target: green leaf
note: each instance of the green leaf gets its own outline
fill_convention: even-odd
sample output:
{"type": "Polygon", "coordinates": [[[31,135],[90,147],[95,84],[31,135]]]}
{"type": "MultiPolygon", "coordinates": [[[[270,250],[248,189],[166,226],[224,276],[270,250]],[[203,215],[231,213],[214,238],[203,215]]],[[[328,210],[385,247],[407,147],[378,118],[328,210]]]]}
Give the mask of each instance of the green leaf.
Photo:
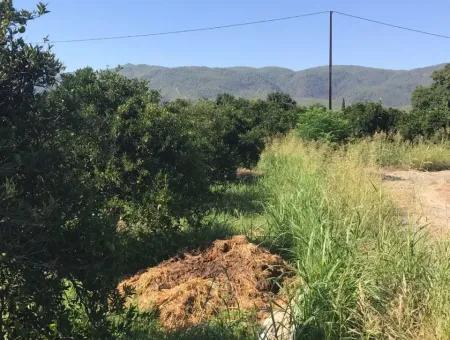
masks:
{"type": "Polygon", "coordinates": [[[45,14],[50,12],[47,10],[46,4],[45,4],[41,2],[39,2],[37,6],[37,10],[39,15],[42,15],[45,14]]]}

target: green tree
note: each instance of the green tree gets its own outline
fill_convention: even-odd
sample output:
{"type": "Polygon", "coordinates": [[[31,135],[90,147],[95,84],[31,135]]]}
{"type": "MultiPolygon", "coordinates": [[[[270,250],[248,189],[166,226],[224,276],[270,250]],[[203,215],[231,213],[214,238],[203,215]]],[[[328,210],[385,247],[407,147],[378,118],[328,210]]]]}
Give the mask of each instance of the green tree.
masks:
{"type": "Polygon", "coordinates": [[[281,93],[269,94],[266,100],[258,100],[254,101],[235,97],[229,94],[218,95],[215,101],[203,100],[196,102],[190,102],[183,100],[178,100],[164,104],[166,109],[177,115],[188,118],[184,128],[189,131],[197,147],[201,150],[208,174],[208,177],[215,181],[220,181],[233,178],[236,172],[237,167],[250,167],[255,165],[268,139],[278,134],[284,134],[296,126],[299,114],[303,111],[289,96],[281,93]]]}
{"type": "MultiPolygon", "coordinates": [[[[96,183],[86,172],[75,151],[90,148],[89,141],[78,138],[68,127],[68,123],[83,125],[73,117],[58,109],[62,104],[56,102],[54,107],[47,107],[47,90],[56,85],[56,76],[63,67],[47,47],[27,44],[21,36],[28,22],[46,13],[46,6],[40,3],[35,11],[16,10],[10,1],[1,1],[0,6],[0,124],[0,245],[0,338],[12,339],[60,338],[66,336],[98,338],[108,338],[111,334],[111,325],[107,317],[108,313],[120,305],[120,300],[115,298],[116,254],[114,250],[116,242],[116,215],[105,211],[103,196],[96,183]],[[87,320],[84,327],[78,327],[71,306],[75,301],[87,320]],[[74,292],[73,298],[68,298],[66,294],[69,288],[74,292]],[[73,148],[75,139],[78,143],[78,149],[73,148]]],[[[86,152],[87,159],[93,155],[86,152]]]]}
{"type": "Polygon", "coordinates": [[[383,132],[388,133],[394,131],[396,128],[398,120],[400,119],[403,113],[399,110],[391,108],[385,108],[379,103],[366,102],[368,103],[358,103],[345,107],[344,114],[348,119],[352,127],[353,135],[357,137],[370,136],[377,132],[383,132]]]}
{"type": "Polygon", "coordinates": [[[450,64],[448,64],[441,70],[435,71],[432,76],[433,80],[433,84],[428,87],[418,87],[414,92],[412,96],[412,104],[413,108],[410,114],[406,115],[404,120],[402,121],[400,130],[403,136],[409,139],[413,139],[419,136],[430,137],[441,132],[447,139],[450,133],[449,129],[450,125],[450,64]]]}
{"type": "Polygon", "coordinates": [[[229,95],[220,95],[217,100],[218,119],[222,119],[226,121],[225,125],[227,126],[223,139],[225,143],[235,156],[235,164],[239,166],[250,167],[256,164],[268,138],[272,137],[278,134],[282,134],[286,133],[295,127],[298,119],[299,113],[302,109],[297,107],[296,103],[289,95],[277,92],[268,95],[266,100],[260,100],[252,101],[241,98],[237,99],[229,95]]]}
{"type": "Polygon", "coordinates": [[[49,152],[45,141],[51,135],[54,121],[43,113],[40,106],[42,95],[36,92],[36,88],[45,89],[54,84],[56,74],[61,70],[61,65],[50,51],[42,46],[33,46],[26,43],[21,36],[25,31],[28,23],[47,12],[45,5],[39,4],[35,11],[16,10],[11,1],[1,1],[0,6],[0,125],[0,233],[0,338],[37,338],[42,335],[50,335],[52,331],[49,325],[56,320],[64,320],[64,313],[61,301],[62,284],[56,274],[54,253],[47,247],[49,232],[48,222],[58,223],[54,217],[55,197],[44,188],[47,184],[44,178],[47,171],[51,171],[59,155],[49,152]]]}
{"type": "Polygon", "coordinates": [[[295,109],[296,105],[297,105],[296,101],[292,99],[292,97],[288,94],[280,92],[276,92],[268,94],[267,99],[268,102],[277,104],[280,107],[285,110],[288,110],[295,109]]]}
{"type": "MultiPolygon", "coordinates": [[[[90,67],[63,76],[60,85],[49,94],[48,108],[65,117],[65,130],[60,131],[61,144],[68,145],[76,156],[75,167],[82,167],[83,171],[92,181],[97,190],[101,191],[105,202],[122,202],[128,204],[142,205],[144,200],[149,201],[144,205],[156,208],[162,204],[156,198],[159,194],[151,189],[164,187],[170,197],[168,208],[171,216],[180,217],[190,213],[208,189],[208,182],[201,152],[194,143],[195,139],[187,128],[189,116],[174,114],[154,100],[154,92],[149,90],[145,82],[125,78],[116,72],[106,71],[95,72],[90,67]]],[[[134,211],[126,215],[139,216],[134,211]]],[[[153,213],[148,216],[157,216],[153,213]]]]}
{"type": "Polygon", "coordinates": [[[330,111],[323,107],[312,107],[300,116],[300,117],[297,129],[299,136],[307,140],[321,140],[334,143],[343,142],[347,140],[351,135],[351,125],[347,118],[340,112],[330,111]]]}

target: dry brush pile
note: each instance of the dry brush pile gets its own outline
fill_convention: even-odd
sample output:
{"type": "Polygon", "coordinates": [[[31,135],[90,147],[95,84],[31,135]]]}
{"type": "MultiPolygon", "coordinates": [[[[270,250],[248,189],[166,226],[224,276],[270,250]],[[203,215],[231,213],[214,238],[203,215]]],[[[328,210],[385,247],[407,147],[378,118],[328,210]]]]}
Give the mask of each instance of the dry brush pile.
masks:
{"type": "Polygon", "coordinates": [[[136,304],[139,309],[144,310],[158,309],[161,324],[168,330],[175,330],[197,325],[223,312],[230,311],[255,311],[257,319],[261,320],[269,315],[272,302],[282,298],[277,296],[283,284],[292,274],[292,270],[280,256],[272,254],[267,250],[249,242],[244,236],[235,236],[227,240],[217,240],[207,249],[184,253],[161,263],[155,267],[149,268],[121,282],[118,288],[122,294],[130,290],[134,291],[134,295],[130,296],[129,303],[136,304]]]}

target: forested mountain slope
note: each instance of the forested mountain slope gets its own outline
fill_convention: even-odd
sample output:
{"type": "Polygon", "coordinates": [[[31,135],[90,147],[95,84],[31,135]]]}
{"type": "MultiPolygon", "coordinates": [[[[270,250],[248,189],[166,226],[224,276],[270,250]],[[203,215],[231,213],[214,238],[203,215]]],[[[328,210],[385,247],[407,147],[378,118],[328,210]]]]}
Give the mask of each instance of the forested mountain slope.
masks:
{"type": "MultiPolygon", "coordinates": [[[[247,67],[214,68],[193,66],[170,68],[156,66],[125,64],[119,73],[130,77],[149,80],[151,88],[159,89],[165,99],[184,98],[190,99],[207,98],[214,98],[217,94],[225,92],[248,98],[260,98],[271,92],[278,91],[286,92],[299,102],[323,101],[328,97],[328,67],[324,66],[298,71],[277,67],[252,68],[247,67]]],[[[360,101],[382,101],[385,105],[398,107],[409,105],[412,91],[419,85],[428,85],[432,82],[430,77],[433,71],[445,66],[443,64],[409,70],[392,70],[355,66],[335,66],[333,75],[334,95],[335,101],[339,102],[344,98],[349,103],[360,101]]]]}

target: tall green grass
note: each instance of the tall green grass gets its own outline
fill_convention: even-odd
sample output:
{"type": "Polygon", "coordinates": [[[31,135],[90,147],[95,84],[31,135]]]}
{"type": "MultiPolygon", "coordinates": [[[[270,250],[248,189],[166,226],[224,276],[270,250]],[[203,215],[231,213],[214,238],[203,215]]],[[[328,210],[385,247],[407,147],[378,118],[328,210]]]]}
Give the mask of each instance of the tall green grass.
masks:
{"type": "Polygon", "coordinates": [[[432,171],[450,169],[450,141],[444,140],[437,142],[433,142],[424,140],[422,141],[410,142],[403,140],[398,136],[392,139],[388,139],[383,135],[375,135],[374,137],[356,141],[349,144],[344,148],[351,158],[356,158],[367,164],[374,164],[387,167],[394,167],[404,169],[414,169],[432,171]]]}
{"type": "MultiPolygon", "coordinates": [[[[264,175],[258,184],[267,197],[264,212],[266,222],[262,236],[269,245],[284,252],[297,270],[297,282],[291,306],[295,317],[299,338],[347,338],[450,339],[450,241],[428,241],[425,232],[416,226],[403,224],[397,210],[386,197],[382,190],[380,178],[374,173],[365,171],[360,155],[367,155],[366,148],[376,156],[380,156],[378,141],[368,141],[350,147],[345,151],[337,151],[321,144],[306,144],[292,137],[285,140],[274,142],[262,156],[259,169],[264,175]]],[[[402,152],[421,154],[418,149],[405,145],[389,145],[390,150],[380,152],[385,156],[394,152],[395,147],[404,148],[393,159],[404,159],[399,163],[388,160],[389,165],[402,164],[407,157],[402,152]]]]}

